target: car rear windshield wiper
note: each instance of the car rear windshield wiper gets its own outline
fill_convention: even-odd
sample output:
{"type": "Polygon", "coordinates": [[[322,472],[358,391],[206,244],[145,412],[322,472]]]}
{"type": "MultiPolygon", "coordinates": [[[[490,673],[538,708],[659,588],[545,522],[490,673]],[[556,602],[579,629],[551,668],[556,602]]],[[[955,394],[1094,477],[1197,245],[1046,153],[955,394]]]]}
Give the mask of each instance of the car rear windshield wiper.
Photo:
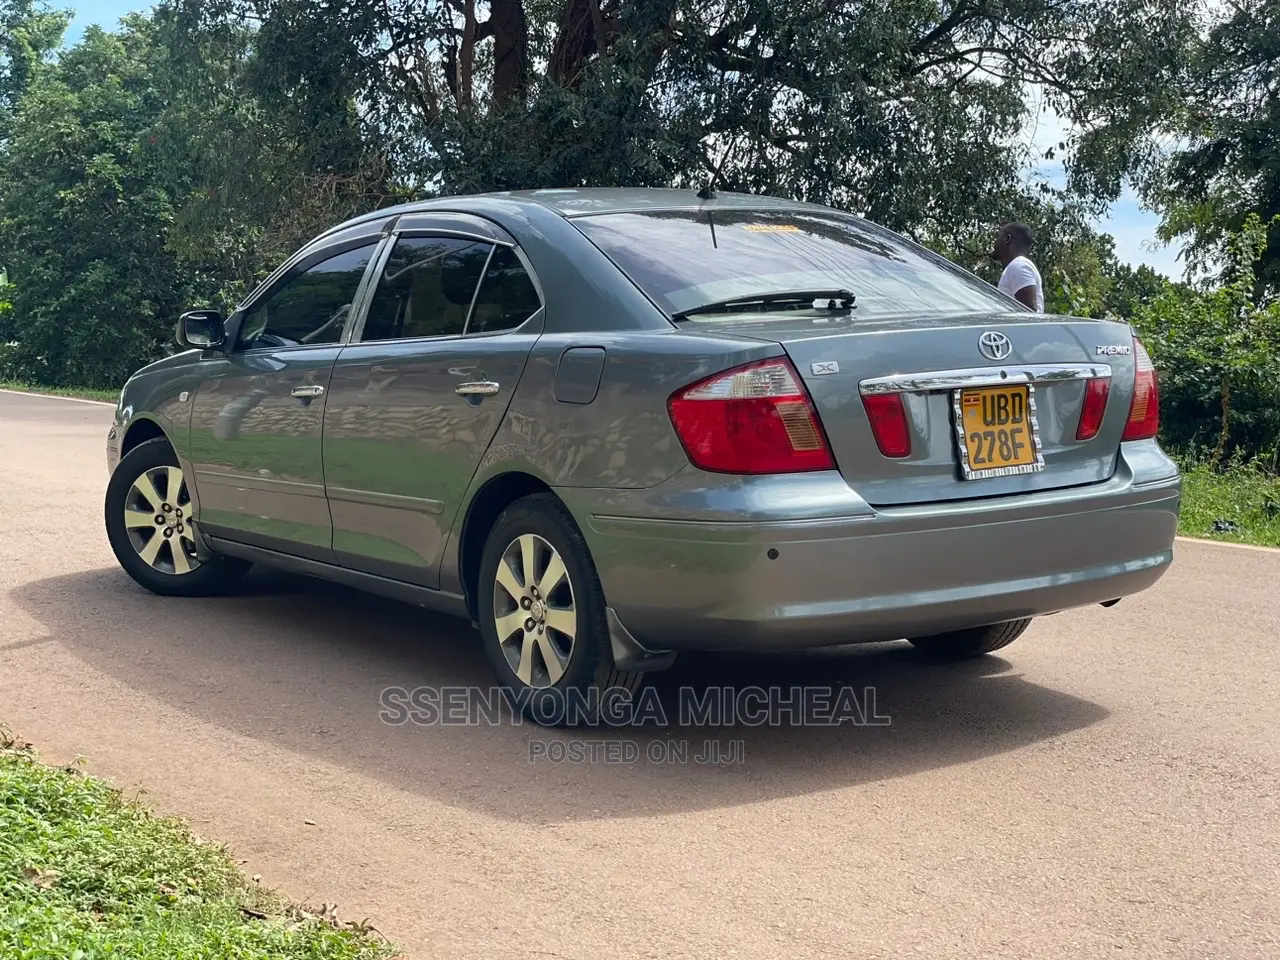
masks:
{"type": "Polygon", "coordinates": [[[791,291],[734,297],[690,308],[673,314],[672,321],[680,321],[699,314],[737,312],[755,307],[765,308],[783,304],[806,305],[811,308],[840,311],[856,309],[856,295],[845,289],[829,289],[808,291],[791,291]],[[827,301],[820,306],[817,301],[827,301]]]}

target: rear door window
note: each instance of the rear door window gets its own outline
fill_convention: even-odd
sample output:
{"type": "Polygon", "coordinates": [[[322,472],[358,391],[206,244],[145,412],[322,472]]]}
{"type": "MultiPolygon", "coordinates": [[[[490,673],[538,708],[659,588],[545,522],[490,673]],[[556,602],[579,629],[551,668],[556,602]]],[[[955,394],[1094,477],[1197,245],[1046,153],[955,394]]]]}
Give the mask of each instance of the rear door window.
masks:
{"type": "Polygon", "coordinates": [[[511,248],[499,246],[495,248],[484,276],[466,333],[488,333],[511,329],[520,326],[542,307],[536,287],[516,252],[511,248]]]}
{"type": "Polygon", "coordinates": [[[360,339],[364,342],[463,335],[476,292],[494,246],[488,243],[452,237],[403,237],[398,240],[375,289],[360,339]]]}

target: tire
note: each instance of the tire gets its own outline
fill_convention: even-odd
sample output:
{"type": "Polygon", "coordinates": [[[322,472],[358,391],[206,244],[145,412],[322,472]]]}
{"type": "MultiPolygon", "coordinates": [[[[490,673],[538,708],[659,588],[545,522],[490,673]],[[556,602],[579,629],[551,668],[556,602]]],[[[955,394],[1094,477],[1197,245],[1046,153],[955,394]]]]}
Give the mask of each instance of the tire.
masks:
{"type": "Polygon", "coordinates": [[[545,726],[594,724],[624,711],[608,712],[607,704],[631,698],[642,683],[643,673],[616,669],[607,625],[605,596],[586,542],[572,517],[553,494],[538,494],[517,500],[501,514],[489,534],[481,560],[476,606],[484,650],[509,699],[528,719],[545,726]],[[526,575],[527,549],[532,550],[533,577],[526,575]],[[564,567],[563,579],[552,569],[557,556],[564,567]]]}
{"type": "Polygon", "coordinates": [[[1022,619],[999,624],[973,628],[927,637],[910,639],[912,644],[926,654],[939,659],[957,660],[976,657],[991,653],[1009,645],[1024,633],[1031,623],[1031,619],[1022,619]]]}
{"type": "Polygon", "coordinates": [[[108,539],[121,567],[141,586],[162,596],[206,596],[226,591],[244,575],[251,565],[241,559],[212,555],[201,557],[196,555],[193,521],[198,527],[198,519],[193,515],[189,493],[176,456],[167,439],[156,438],[138,445],[121,460],[110,478],[104,504],[104,517],[108,539]]]}

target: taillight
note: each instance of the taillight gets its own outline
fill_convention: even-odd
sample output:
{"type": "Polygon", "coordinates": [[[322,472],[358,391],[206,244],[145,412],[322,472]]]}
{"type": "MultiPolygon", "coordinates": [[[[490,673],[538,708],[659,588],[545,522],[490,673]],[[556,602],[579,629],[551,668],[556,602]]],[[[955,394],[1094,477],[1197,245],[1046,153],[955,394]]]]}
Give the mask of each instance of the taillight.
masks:
{"type": "Polygon", "coordinates": [[[911,452],[910,431],[903,396],[897,393],[863,395],[863,402],[877,446],[884,456],[890,458],[906,458],[911,452]]]}
{"type": "Polygon", "coordinates": [[[1105,377],[1087,380],[1084,402],[1076,436],[1077,441],[1085,441],[1094,438],[1099,432],[1106,410],[1110,386],[1110,379],[1105,377]]]}
{"type": "Polygon", "coordinates": [[[1128,421],[1122,439],[1126,441],[1154,438],[1157,434],[1159,425],[1159,403],[1156,371],[1148,352],[1135,337],[1133,342],[1136,368],[1134,390],[1128,421]]]}
{"type": "Polygon", "coordinates": [[[692,463],[705,471],[738,474],[770,474],[828,470],[836,468],[812,402],[790,362],[780,358],[745,365],[713,376],[673,394],[668,403],[671,420],[692,463]]]}

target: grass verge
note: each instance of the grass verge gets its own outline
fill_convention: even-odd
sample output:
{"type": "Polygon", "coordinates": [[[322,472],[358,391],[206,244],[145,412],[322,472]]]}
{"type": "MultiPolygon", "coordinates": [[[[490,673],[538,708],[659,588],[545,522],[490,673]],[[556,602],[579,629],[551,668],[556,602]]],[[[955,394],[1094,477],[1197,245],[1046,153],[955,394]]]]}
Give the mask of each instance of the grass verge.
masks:
{"type": "Polygon", "coordinates": [[[69,387],[65,388],[37,386],[20,382],[0,380],[0,389],[55,396],[59,396],[100,401],[116,404],[119,396],[120,390],[102,390],[90,388],[69,387]]]}
{"type": "Polygon", "coordinates": [[[1186,536],[1280,548],[1280,477],[1260,466],[1246,463],[1234,464],[1221,471],[1203,463],[1184,463],[1184,481],[1180,533],[1186,536]]]}
{"type": "Polygon", "coordinates": [[[147,960],[154,958],[240,960],[381,960],[393,952],[368,926],[338,923],[330,910],[311,912],[291,904],[243,876],[222,848],[200,839],[179,821],[159,818],[100,781],[73,770],[43,766],[31,748],[0,725],[0,956],[17,960],[147,960]]]}

